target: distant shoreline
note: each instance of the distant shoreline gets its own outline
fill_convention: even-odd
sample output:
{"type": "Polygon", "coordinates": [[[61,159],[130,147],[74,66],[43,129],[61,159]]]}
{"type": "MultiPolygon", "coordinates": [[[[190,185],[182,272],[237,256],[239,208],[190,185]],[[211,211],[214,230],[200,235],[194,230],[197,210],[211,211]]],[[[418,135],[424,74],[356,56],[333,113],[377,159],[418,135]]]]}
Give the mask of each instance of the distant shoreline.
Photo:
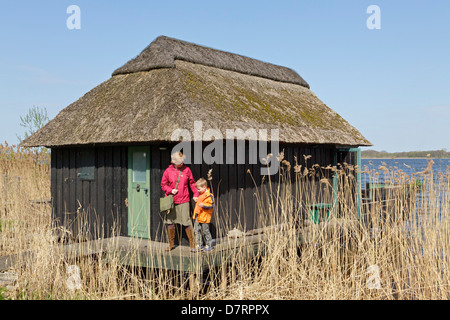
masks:
{"type": "Polygon", "coordinates": [[[439,158],[427,157],[361,157],[361,159],[368,160],[374,160],[378,159],[382,160],[397,159],[448,159],[450,162],[450,158],[446,157],[439,158]]]}
{"type": "Polygon", "coordinates": [[[391,152],[372,150],[361,150],[361,158],[366,159],[393,159],[391,158],[400,159],[450,159],[450,152],[445,149],[439,150],[429,150],[413,151],[391,152]]]}

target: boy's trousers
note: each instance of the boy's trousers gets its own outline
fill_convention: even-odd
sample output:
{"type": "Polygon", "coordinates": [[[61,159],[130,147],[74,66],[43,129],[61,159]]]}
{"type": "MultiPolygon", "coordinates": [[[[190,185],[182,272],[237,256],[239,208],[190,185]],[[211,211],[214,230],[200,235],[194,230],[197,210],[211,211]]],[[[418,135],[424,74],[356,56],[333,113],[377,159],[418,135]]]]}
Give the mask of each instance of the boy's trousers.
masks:
{"type": "Polygon", "coordinates": [[[212,236],[209,229],[209,224],[207,223],[200,223],[196,221],[195,220],[194,227],[194,231],[195,235],[196,245],[200,247],[203,243],[202,234],[202,232],[205,238],[205,243],[206,245],[211,247],[212,245],[212,236]]]}

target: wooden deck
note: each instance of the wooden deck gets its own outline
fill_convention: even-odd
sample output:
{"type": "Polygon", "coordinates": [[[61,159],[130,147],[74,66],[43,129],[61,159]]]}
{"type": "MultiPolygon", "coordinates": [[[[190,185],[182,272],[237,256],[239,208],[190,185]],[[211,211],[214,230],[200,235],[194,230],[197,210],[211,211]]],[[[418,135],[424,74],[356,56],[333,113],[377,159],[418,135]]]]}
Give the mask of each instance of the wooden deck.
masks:
{"type": "MultiPolygon", "coordinates": [[[[84,256],[101,255],[106,261],[122,265],[188,272],[197,274],[233,262],[232,258],[238,254],[250,259],[258,254],[264,255],[268,238],[272,232],[282,232],[283,224],[263,229],[253,230],[236,238],[227,237],[217,239],[213,251],[192,253],[188,246],[178,246],[170,252],[164,251],[168,244],[149,240],[121,236],[63,245],[56,245],[54,252],[64,256],[68,260],[74,260],[84,256]]],[[[317,234],[317,230],[324,228],[329,229],[325,233],[328,237],[332,238],[337,230],[341,232],[349,232],[357,227],[359,221],[343,221],[335,218],[333,221],[306,226],[298,231],[297,247],[316,240],[313,234],[317,234]]],[[[33,252],[24,252],[24,253],[0,257],[0,272],[13,267],[17,267],[24,263],[28,263],[32,257],[33,252]]]]}
{"type": "Polygon", "coordinates": [[[202,252],[192,253],[188,246],[179,246],[169,252],[164,251],[168,244],[148,240],[124,237],[120,237],[116,239],[116,243],[112,245],[112,250],[105,250],[104,255],[107,260],[115,259],[119,264],[126,265],[144,267],[159,269],[165,269],[189,272],[201,272],[219,266],[224,263],[229,262],[230,258],[238,251],[246,256],[251,257],[255,255],[262,244],[261,240],[264,238],[264,235],[254,235],[240,238],[232,239],[221,238],[216,244],[214,250],[206,253],[202,252]]]}
{"type": "MultiPolygon", "coordinates": [[[[173,270],[199,273],[227,262],[238,251],[249,257],[255,256],[267,235],[261,233],[260,234],[248,235],[236,238],[225,238],[217,239],[213,250],[209,252],[204,252],[192,253],[188,246],[178,246],[170,252],[164,251],[168,244],[149,240],[122,236],[63,245],[58,245],[58,252],[60,252],[68,259],[75,259],[83,256],[96,255],[102,255],[105,260],[110,262],[114,261],[119,264],[123,265],[173,270]]],[[[24,263],[32,257],[33,252],[25,252],[23,253],[0,257],[0,272],[24,263]]]]}

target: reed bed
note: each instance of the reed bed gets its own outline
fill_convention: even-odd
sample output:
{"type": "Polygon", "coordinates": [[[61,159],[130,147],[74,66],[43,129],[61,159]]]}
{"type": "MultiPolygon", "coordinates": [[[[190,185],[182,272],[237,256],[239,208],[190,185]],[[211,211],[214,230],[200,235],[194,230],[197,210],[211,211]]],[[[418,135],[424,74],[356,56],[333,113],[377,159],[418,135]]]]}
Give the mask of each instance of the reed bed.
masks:
{"type": "MultiPolygon", "coordinates": [[[[201,275],[192,276],[182,272],[125,266],[120,263],[120,257],[113,254],[105,258],[94,244],[72,243],[79,250],[92,253],[83,257],[67,254],[67,248],[59,244],[52,229],[51,210],[48,204],[34,201],[50,199],[50,187],[48,155],[43,159],[32,153],[21,154],[16,150],[1,152],[0,167],[8,186],[1,191],[0,206],[0,256],[29,252],[17,266],[8,271],[17,275],[16,281],[0,290],[1,297],[9,299],[215,299],[418,299],[450,299],[449,235],[450,169],[436,177],[430,160],[428,170],[408,176],[399,169],[377,168],[358,168],[343,164],[325,167],[308,164],[308,157],[303,158],[301,165],[280,159],[280,173],[259,186],[255,195],[258,205],[259,225],[264,231],[264,237],[256,254],[250,258],[243,247],[232,252],[233,256],[201,275]],[[358,204],[358,193],[352,192],[358,173],[367,175],[374,185],[381,180],[388,186],[387,202],[375,202],[378,190],[363,193],[362,205],[358,204]],[[312,223],[306,204],[327,201],[334,205],[328,221],[312,223]]],[[[218,232],[225,232],[232,227],[225,222],[217,226],[218,232]]],[[[136,258],[138,249],[128,251],[129,257],[136,258]]],[[[113,248],[117,245],[113,237],[108,245],[113,248]]]]}

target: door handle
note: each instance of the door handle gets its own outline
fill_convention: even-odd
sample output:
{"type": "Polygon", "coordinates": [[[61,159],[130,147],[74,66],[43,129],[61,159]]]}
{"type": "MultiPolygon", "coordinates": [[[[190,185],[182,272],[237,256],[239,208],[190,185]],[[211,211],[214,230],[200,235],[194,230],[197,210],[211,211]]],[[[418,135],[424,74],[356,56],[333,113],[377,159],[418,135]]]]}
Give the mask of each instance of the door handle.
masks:
{"type": "MultiPolygon", "coordinates": [[[[136,191],[139,192],[140,192],[141,188],[140,184],[137,184],[136,187],[136,191]]],[[[144,189],[145,194],[148,195],[148,190],[150,189],[146,188],[142,188],[143,191],[144,189]]]]}

